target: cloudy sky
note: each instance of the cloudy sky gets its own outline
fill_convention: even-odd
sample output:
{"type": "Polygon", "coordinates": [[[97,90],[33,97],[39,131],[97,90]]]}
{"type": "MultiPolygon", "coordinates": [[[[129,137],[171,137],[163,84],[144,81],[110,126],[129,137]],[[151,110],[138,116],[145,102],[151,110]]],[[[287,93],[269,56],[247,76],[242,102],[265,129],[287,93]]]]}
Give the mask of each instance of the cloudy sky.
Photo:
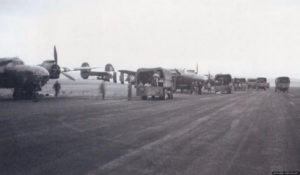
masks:
{"type": "Polygon", "coordinates": [[[0,57],[18,56],[28,64],[40,64],[44,59],[53,59],[53,45],[57,45],[60,66],[77,67],[85,60],[94,66],[103,66],[107,63],[111,63],[118,69],[130,69],[134,70],[140,67],[151,67],[160,66],[170,68],[175,67],[193,69],[199,63],[199,73],[231,73],[235,76],[243,76],[250,77],[263,76],[274,77],[282,75],[286,75],[296,78],[300,78],[299,60],[300,56],[300,3],[294,0],[183,0],[0,0],[0,57]]]}

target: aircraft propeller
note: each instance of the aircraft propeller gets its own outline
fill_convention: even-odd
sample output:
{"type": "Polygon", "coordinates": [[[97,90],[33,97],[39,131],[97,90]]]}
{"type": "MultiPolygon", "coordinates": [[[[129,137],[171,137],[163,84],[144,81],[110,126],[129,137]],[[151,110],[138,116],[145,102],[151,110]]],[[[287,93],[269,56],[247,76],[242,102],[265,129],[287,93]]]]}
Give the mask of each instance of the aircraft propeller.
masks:
{"type": "MultiPolygon", "coordinates": [[[[72,71],[70,69],[66,67],[62,67],[60,71],[60,73],[69,79],[75,81],[75,78],[74,78],[70,75],[65,72],[67,72],[72,71]]],[[[57,53],[56,46],[54,46],[54,59],[55,65],[58,65],[58,58],[57,53]]]]}
{"type": "Polygon", "coordinates": [[[57,53],[56,46],[54,46],[54,59],[56,66],[58,64],[57,53]]]}

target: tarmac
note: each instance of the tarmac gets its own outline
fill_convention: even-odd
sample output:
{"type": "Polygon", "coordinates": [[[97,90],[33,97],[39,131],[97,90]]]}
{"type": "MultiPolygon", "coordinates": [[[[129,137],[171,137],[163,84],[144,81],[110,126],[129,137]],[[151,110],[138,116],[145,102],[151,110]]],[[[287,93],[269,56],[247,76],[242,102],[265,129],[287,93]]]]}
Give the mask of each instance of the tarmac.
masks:
{"type": "MultiPolygon", "coordinates": [[[[23,174],[34,175],[40,174],[47,175],[136,175],[249,175],[265,175],[272,174],[272,171],[300,171],[300,107],[300,89],[294,88],[288,93],[275,93],[272,89],[265,91],[251,91],[220,95],[213,94],[203,95],[175,94],[173,100],[149,100],[143,101],[136,97],[131,101],[126,100],[126,94],[119,98],[111,93],[106,100],[102,100],[96,96],[80,94],[74,95],[63,95],[57,98],[51,97],[46,97],[35,103],[29,100],[14,101],[7,97],[0,98],[0,174],[7,175],[23,174]]],[[[126,86],[117,86],[124,89],[125,94],[126,86]]]]}

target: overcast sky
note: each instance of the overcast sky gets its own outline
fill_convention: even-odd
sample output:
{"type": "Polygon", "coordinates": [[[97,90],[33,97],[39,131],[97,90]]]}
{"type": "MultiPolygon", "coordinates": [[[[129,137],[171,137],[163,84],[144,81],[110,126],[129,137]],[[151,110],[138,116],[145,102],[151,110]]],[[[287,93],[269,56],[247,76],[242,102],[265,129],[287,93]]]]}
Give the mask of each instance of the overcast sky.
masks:
{"type": "Polygon", "coordinates": [[[130,69],[134,70],[140,67],[153,67],[160,66],[170,68],[183,68],[194,69],[198,63],[200,73],[231,73],[235,76],[255,77],[260,76],[274,77],[284,75],[296,78],[300,77],[299,61],[300,57],[300,4],[295,0],[161,0],[0,0],[0,57],[17,56],[24,60],[27,64],[38,64],[47,59],[53,59],[53,45],[57,46],[60,66],[77,67],[85,60],[93,66],[103,66],[107,63],[112,63],[116,69],[130,69]]]}

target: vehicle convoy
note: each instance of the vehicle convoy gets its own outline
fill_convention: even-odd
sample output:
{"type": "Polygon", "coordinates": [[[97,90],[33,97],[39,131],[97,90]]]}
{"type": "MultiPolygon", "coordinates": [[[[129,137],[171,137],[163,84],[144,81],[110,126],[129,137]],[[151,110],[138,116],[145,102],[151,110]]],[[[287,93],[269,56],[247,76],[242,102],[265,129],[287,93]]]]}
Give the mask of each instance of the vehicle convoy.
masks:
{"type": "Polygon", "coordinates": [[[275,92],[280,92],[278,91],[284,92],[288,92],[290,84],[290,78],[288,77],[278,77],[277,79],[276,77],[275,84],[275,92]]]}
{"type": "Polygon", "coordinates": [[[255,78],[250,78],[248,79],[247,80],[247,89],[256,89],[256,87],[257,83],[255,78]]]}
{"type": "Polygon", "coordinates": [[[261,89],[266,90],[268,85],[267,83],[267,79],[264,77],[258,77],[256,81],[256,90],[257,90],[261,89]]]}
{"type": "Polygon", "coordinates": [[[215,92],[218,93],[218,92],[223,93],[231,94],[232,92],[232,78],[230,74],[217,74],[215,77],[215,92]]]}
{"type": "Polygon", "coordinates": [[[247,87],[246,83],[246,79],[244,78],[234,78],[233,81],[233,85],[234,91],[245,91],[247,87]]]}
{"type": "Polygon", "coordinates": [[[169,70],[159,67],[157,68],[141,68],[137,70],[136,77],[136,90],[137,96],[141,96],[141,99],[145,100],[149,97],[155,98],[156,97],[163,100],[169,99],[173,99],[173,90],[172,92],[173,87],[173,83],[172,74],[169,70]]]}
{"type": "Polygon", "coordinates": [[[188,90],[191,94],[194,92],[198,93],[196,94],[201,94],[201,90],[205,82],[204,77],[196,73],[195,71],[191,70],[183,70],[173,69],[169,71],[173,72],[172,73],[174,82],[174,86],[173,91],[175,91],[179,89],[182,93],[184,90],[188,90]]]}

